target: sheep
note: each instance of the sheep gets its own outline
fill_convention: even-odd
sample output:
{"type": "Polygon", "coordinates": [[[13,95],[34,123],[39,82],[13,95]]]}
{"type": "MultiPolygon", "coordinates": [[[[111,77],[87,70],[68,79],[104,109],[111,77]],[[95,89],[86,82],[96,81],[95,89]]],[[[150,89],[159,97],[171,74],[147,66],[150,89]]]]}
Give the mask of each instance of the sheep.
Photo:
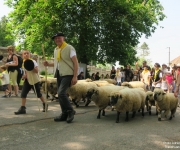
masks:
{"type": "MultiPolygon", "coordinates": [[[[78,103],[82,98],[85,99],[86,97],[87,90],[92,87],[97,87],[97,85],[95,83],[91,82],[79,82],[74,85],[68,88],[67,93],[70,97],[72,101],[76,106],[77,107],[79,107],[78,103]]],[[[86,106],[88,106],[91,101],[89,100],[88,99],[85,105],[86,106]]]]}
{"type": "Polygon", "coordinates": [[[116,84],[116,80],[112,79],[103,79],[103,80],[108,82],[108,83],[116,85],[114,84],[116,84]]]}
{"type": "Polygon", "coordinates": [[[124,82],[120,85],[122,86],[126,86],[130,88],[143,88],[146,92],[146,88],[144,83],[140,81],[133,81],[131,82],[124,82]]]}
{"type": "MultiPolygon", "coordinates": [[[[95,83],[98,87],[103,86],[109,85],[110,83],[106,81],[102,80],[97,80],[99,81],[93,81],[93,83],[95,83]]],[[[111,83],[111,85],[112,85],[112,84],[111,83]]]]}
{"type": "Polygon", "coordinates": [[[51,99],[52,101],[57,98],[56,97],[55,95],[57,94],[57,79],[55,78],[48,77],[47,80],[47,91],[45,91],[45,85],[46,79],[45,78],[41,78],[40,84],[43,91],[46,92],[46,98],[47,98],[51,97],[47,94],[50,93],[52,97],[51,99]]]}
{"type": "Polygon", "coordinates": [[[167,116],[171,110],[171,114],[169,120],[172,120],[173,116],[174,117],[178,104],[178,98],[173,95],[175,94],[171,93],[166,93],[161,89],[156,88],[154,91],[154,99],[156,102],[157,109],[158,113],[158,121],[161,121],[161,113],[164,109],[165,112],[164,112],[166,119],[167,117],[167,116]]]}
{"type": "Polygon", "coordinates": [[[101,111],[103,111],[102,114],[102,116],[105,116],[105,111],[104,109],[110,104],[110,100],[109,97],[110,93],[114,91],[118,91],[124,88],[125,87],[117,86],[103,86],[99,87],[91,88],[87,91],[86,97],[92,100],[99,109],[99,113],[98,114],[97,119],[100,119],[101,111]]]}
{"type": "MultiPolygon", "coordinates": [[[[151,115],[151,108],[152,106],[156,106],[156,104],[153,96],[153,92],[151,91],[147,91],[146,94],[146,99],[145,103],[147,110],[148,112],[149,110],[149,115],[151,115]]],[[[156,116],[157,114],[157,108],[156,110],[156,116]]]]}
{"type": "Polygon", "coordinates": [[[118,92],[112,92],[110,95],[110,104],[115,107],[116,111],[117,109],[117,114],[116,123],[120,122],[119,121],[119,117],[121,112],[126,112],[126,117],[125,121],[128,121],[129,119],[129,111],[133,111],[132,118],[134,118],[137,110],[142,109],[142,115],[144,118],[144,112],[145,100],[146,96],[145,92],[140,89],[136,88],[132,88],[134,89],[123,89],[118,92]]]}

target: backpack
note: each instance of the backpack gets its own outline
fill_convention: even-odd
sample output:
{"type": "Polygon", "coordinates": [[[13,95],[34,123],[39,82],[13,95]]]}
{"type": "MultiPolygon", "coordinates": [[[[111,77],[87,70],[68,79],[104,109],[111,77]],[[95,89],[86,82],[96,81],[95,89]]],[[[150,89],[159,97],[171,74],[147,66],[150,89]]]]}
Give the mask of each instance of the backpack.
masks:
{"type": "Polygon", "coordinates": [[[16,55],[18,59],[18,66],[16,67],[21,68],[22,68],[23,60],[21,56],[14,54],[11,56],[16,55]]]}

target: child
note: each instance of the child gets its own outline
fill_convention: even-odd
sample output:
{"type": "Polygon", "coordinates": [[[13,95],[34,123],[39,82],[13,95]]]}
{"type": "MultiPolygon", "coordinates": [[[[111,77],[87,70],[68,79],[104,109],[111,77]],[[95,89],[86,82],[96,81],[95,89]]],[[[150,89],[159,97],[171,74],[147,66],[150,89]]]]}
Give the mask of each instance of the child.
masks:
{"type": "MultiPolygon", "coordinates": [[[[31,88],[35,91],[38,98],[42,101],[43,105],[43,112],[47,111],[48,107],[47,103],[45,106],[45,104],[44,97],[42,95],[40,91],[40,79],[38,73],[38,65],[36,61],[34,60],[32,60],[34,64],[34,69],[30,71],[27,71],[26,68],[24,73],[25,73],[22,78],[23,80],[24,78],[24,82],[21,95],[22,101],[22,106],[20,108],[17,112],[13,112],[17,115],[20,114],[26,114],[26,106],[25,108],[27,94],[28,94],[31,89],[31,88]]],[[[22,56],[23,54],[23,57],[26,61],[26,59],[30,59],[30,52],[28,50],[24,50],[22,56]]]]}
{"type": "Polygon", "coordinates": [[[10,82],[9,77],[9,75],[6,69],[6,66],[2,66],[0,67],[2,74],[0,77],[2,85],[2,89],[3,89],[5,95],[1,97],[4,98],[12,96],[11,95],[10,91],[8,90],[8,86],[10,82]]]}
{"type": "Polygon", "coordinates": [[[116,74],[115,78],[117,82],[116,85],[122,86],[121,85],[121,83],[122,73],[120,72],[120,68],[117,68],[116,74]]]}
{"type": "Polygon", "coordinates": [[[168,93],[172,93],[173,87],[173,76],[171,72],[172,71],[167,71],[166,74],[166,79],[168,83],[168,93]]]}
{"type": "Polygon", "coordinates": [[[166,75],[163,75],[161,83],[161,89],[165,90],[163,91],[166,92],[168,91],[168,81],[166,79],[166,75]]]}

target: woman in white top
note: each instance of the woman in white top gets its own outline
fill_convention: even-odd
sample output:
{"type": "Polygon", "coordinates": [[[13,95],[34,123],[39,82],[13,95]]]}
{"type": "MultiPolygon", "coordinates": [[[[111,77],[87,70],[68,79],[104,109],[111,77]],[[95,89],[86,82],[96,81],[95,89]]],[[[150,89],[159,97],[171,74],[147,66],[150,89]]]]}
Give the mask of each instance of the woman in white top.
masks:
{"type": "Polygon", "coordinates": [[[122,73],[120,72],[120,68],[117,68],[116,74],[115,78],[117,82],[116,81],[116,85],[119,85],[120,87],[121,83],[122,73]]]}

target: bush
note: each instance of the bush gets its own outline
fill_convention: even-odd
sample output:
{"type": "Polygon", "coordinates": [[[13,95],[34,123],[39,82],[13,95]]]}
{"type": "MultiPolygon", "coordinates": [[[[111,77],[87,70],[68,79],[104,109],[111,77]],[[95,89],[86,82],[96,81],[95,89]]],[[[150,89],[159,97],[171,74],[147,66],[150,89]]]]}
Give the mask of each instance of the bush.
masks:
{"type": "Polygon", "coordinates": [[[40,73],[40,75],[45,75],[46,74],[45,70],[42,70],[40,73]]]}

